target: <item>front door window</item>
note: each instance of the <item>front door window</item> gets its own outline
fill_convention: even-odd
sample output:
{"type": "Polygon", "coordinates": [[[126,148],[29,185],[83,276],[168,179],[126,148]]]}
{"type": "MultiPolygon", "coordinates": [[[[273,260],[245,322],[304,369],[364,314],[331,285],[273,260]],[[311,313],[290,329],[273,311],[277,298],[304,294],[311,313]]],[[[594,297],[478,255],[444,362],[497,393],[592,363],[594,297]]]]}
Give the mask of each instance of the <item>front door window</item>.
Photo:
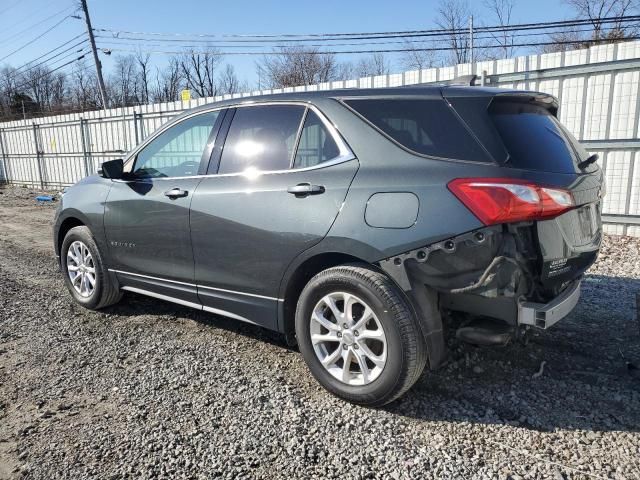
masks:
{"type": "Polygon", "coordinates": [[[168,129],[157,137],[138,153],[135,163],[133,173],[136,178],[187,177],[197,175],[204,151],[208,143],[214,140],[211,138],[219,111],[213,111],[189,118],[168,129]]]}

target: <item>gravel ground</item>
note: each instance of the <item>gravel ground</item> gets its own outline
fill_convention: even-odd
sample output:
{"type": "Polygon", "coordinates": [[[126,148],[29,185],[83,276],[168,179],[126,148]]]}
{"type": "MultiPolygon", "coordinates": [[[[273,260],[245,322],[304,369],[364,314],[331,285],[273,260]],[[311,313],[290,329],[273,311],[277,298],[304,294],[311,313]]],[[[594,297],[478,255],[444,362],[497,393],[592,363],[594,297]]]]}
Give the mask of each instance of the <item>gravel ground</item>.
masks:
{"type": "Polygon", "coordinates": [[[50,228],[54,205],[36,205],[32,190],[0,187],[0,478],[50,479],[55,478],[381,478],[565,478],[640,478],[640,374],[640,326],[635,317],[635,296],[640,290],[640,239],[607,236],[600,259],[584,282],[582,301],[571,315],[551,330],[534,334],[528,344],[486,349],[452,343],[452,363],[437,372],[426,372],[413,389],[400,400],[378,411],[354,406],[330,396],[311,378],[299,353],[286,347],[279,335],[178,306],[130,294],[119,305],[98,313],[85,310],[73,304],[58,274],[50,245],[50,228]]]}

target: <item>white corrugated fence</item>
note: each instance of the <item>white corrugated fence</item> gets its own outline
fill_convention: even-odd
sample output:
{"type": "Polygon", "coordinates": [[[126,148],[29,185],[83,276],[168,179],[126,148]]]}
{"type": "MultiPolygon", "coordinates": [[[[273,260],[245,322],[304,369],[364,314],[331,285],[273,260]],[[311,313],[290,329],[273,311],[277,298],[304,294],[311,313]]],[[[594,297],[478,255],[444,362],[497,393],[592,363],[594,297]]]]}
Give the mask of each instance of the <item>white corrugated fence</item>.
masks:
{"type": "Polygon", "coordinates": [[[0,181],[46,188],[56,188],[72,184],[95,171],[103,161],[120,157],[174,115],[190,108],[224,99],[286,92],[352,88],[387,87],[440,82],[473,73],[485,76],[485,84],[500,87],[542,91],[557,96],[560,102],[559,118],[590,151],[600,155],[599,163],[606,173],[607,189],[603,209],[607,232],[640,236],[640,80],[640,41],[596,46],[581,50],[523,56],[502,60],[479,62],[474,65],[464,64],[306,86],[248,92],[240,94],[147,105],[0,123],[0,181]]]}

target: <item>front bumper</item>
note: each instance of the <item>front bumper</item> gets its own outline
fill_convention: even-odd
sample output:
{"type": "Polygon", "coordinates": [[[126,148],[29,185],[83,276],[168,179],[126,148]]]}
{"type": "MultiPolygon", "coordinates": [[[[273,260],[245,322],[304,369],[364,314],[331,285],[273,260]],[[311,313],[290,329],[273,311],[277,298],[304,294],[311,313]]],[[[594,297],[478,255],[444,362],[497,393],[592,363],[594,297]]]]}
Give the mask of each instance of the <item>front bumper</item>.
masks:
{"type": "Polygon", "coordinates": [[[547,304],[531,302],[523,302],[518,305],[518,315],[517,319],[519,325],[525,325],[534,326],[543,329],[547,329],[569,314],[574,308],[579,300],[581,283],[578,279],[563,291],[560,295],[547,304]]]}

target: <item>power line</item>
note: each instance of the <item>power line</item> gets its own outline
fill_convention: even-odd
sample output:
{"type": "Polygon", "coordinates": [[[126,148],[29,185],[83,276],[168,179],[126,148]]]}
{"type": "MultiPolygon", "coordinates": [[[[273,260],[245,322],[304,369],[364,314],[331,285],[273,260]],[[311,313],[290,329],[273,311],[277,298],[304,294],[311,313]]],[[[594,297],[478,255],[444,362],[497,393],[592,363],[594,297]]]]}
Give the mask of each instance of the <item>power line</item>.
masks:
{"type": "Polygon", "coordinates": [[[70,61],[56,67],[37,77],[33,78],[28,81],[21,84],[13,88],[16,91],[36,81],[48,76],[53,73],[69,65],[82,59],[86,56],[86,52],[84,54],[70,61]]]}
{"type": "Polygon", "coordinates": [[[58,22],[48,29],[40,34],[36,37],[10,53],[4,57],[0,58],[0,62],[20,51],[38,40],[61,24],[70,17],[67,15],[58,22]]]}
{"type": "MultiPolygon", "coordinates": [[[[333,43],[328,45],[322,44],[306,44],[305,47],[325,47],[379,45],[406,44],[411,42],[406,39],[401,41],[354,42],[342,43],[333,43]]],[[[212,48],[289,48],[296,44],[269,45],[251,44],[239,44],[206,43],[204,46],[212,48]]],[[[572,29],[552,32],[515,33],[508,36],[509,38],[530,37],[546,35],[551,35],[555,33],[578,33],[589,32],[593,29],[572,29]]],[[[125,42],[126,38],[122,37],[113,38],[96,34],[96,39],[101,39],[101,45],[109,44],[117,46],[123,45],[132,46],[137,46],[141,44],[137,43],[125,42]]],[[[144,47],[169,47],[169,45],[162,43],[144,43],[144,47]]],[[[484,36],[475,36],[475,40],[497,40],[494,35],[486,35],[484,36]]],[[[148,42],[152,41],[163,42],[163,39],[134,39],[143,42],[148,42]]],[[[202,48],[202,45],[181,45],[181,47],[188,48],[202,48]]],[[[621,30],[638,27],[640,24],[635,24],[625,27],[621,27],[621,30]]],[[[601,29],[604,33],[617,30],[616,28],[605,29],[601,29]]]]}
{"type": "MultiPolygon", "coordinates": [[[[211,38],[222,38],[225,42],[242,43],[258,43],[328,41],[335,41],[344,39],[357,40],[363,40],[393,38],[403,38],[437,36],[443,36],[455,34],[465,35],[469,32],[466,28],[460,29],[438,29],[378,32],[303,34],[274,34],[270,35],[256,34],[204,34],[145,32],[141,32],[100,28],[96,28],[95,31],[112,33],[115,38],[138,39],[127,37],[121,37],[120,34],[141,36],[182,37],[211,38]]],[[[592,20],[586,19],[520,24],[505,26],[498,25],[473,28],[477,32],[498,32],[549,29],[576,26],[590,25],[592,20]]],[[[613,17],[602,18],[598,21],[602,24],[621,23],[636,21],[640,21],[640,15],[613,17]]],[[[186,40],[168,38],[163,41],[174,41],[178,42],[186,40]]],[[[207,41],[191,39],[188,41],[207,41]]]]}
{"type": "MultiPolygon", "coordinates": [[[[65,55],[57,60],[55,61],[60,61],[72,56],[76,56],[80,54],[84,55],[90,51],[83,48],[80,48],[65,55]]],[[[61,52],[53,57],[35,65],[19,73],[22,75],[41,66],[46,64],[56,57],[60,55],[65,52],[61,52]]]]}
{"type": "MultiPolygon", "coordinates": [[[[77,35],[71,39],[41,55],[18,67],[14,70],[18,71],[27,66],[56,51],[72,42],[85,34],[82,33],[77,35]]],[[[77,43],[66,49],[61,53],[65,52],[80,45],[87,41],[85,39],[77,43]]]]}
{"type": "MultiPolygon", "coordinates": [[[[223,56],[246,55],[286,55],[287,52],[278,51],[232,52],[199,50],[195,51],[184,50],[180,51],[137,50],[131,49],[109,48],[113,51],[132,52],[136,52],[140,51],[144,53],[157,54],[178,55],[188,53],[195,53],[202,54],[206,53],[223,56]]],[[[429,48],[380,49],[360,50],[320,51],[317,53],[326,54],[353,54],[419,52],[455,51],[456,47],[433,47],[429,48]]],[[[554,45],[574,45],[581,42],[579,39],[574,41],[557,41],[530,43],[519,43],[509,44],[510,48],[543,46],[554,45]]],[[[481,45],[474,48],[487,49],[503,48],[503,45],[481,45]]],[[[609,42],[608,38],[598,40],[585,40],[585,42],[594,43],[599,43],[609,42]]],[[[639,40],[640,36],[629,36],[624,40],[639,40]]]]}
{"type": "Polygon", "coordinates": [[[8,7],[0,11],[0,15],[3,14],[12,8],[21,3],[21,0],[19,0],[15,2],[8,7]]]}
{"type": "Polygon", "coordinates": [[[31,25],[28,27],[18,32],[13,34],[6,38],[0,41],[3,44],[8,42],[12,39],[32,29],[37,26],[42,24],[68,10],[74,7],[71,5],[55,13],[36,23],[31,25]]]}

